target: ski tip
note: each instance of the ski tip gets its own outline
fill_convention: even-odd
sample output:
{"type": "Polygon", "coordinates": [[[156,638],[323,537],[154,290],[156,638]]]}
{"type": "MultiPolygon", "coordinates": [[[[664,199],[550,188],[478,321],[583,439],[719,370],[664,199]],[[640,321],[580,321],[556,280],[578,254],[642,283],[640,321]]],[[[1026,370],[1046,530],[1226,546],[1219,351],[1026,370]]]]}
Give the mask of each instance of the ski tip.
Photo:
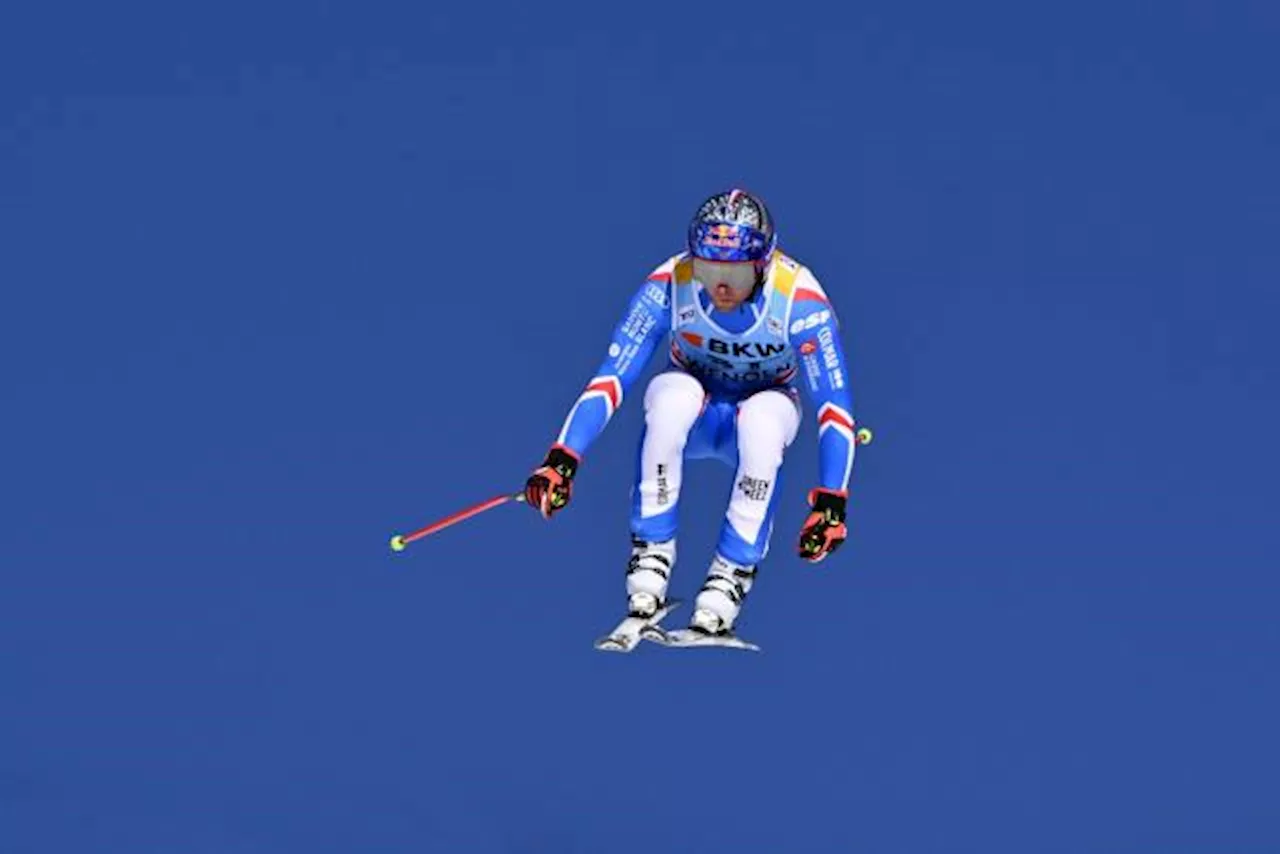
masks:
{"type": "Polygon", "coordinates": [[[615,638],[609,637],[598,640],[594,645],[595,649],[599,651],[609,652],[626,653],[631,652],[634,647],[615,638]]]}

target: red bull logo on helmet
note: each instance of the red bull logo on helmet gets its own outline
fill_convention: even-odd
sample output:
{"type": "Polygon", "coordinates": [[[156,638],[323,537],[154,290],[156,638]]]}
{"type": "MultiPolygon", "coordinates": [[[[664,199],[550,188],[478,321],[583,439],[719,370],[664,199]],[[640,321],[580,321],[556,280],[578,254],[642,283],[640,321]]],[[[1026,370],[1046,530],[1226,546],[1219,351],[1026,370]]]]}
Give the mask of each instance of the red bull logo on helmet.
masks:
{"type": "Polygon", "coordinates": [[[722,224],[709,225],[703,235],[703,246],[713,247],[719,250],[739,250],[742,246],[742,231],[734,225],[722,224]]]}
{"type": "Polygon", "coordinates": [[[742,247],[742,233],[736,226],[727,224],[714,224],[707,227],[702,240],[703,245],[710,247],[730,249],[737,249],[742,247]]]}

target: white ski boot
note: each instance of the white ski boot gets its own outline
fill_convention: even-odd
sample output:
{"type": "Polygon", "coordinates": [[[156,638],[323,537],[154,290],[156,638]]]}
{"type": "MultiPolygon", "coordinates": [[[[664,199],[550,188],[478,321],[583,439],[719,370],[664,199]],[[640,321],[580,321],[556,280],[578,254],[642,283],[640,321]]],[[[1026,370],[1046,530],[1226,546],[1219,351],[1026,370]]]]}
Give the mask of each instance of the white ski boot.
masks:
{"type": "Polygon", "coordinates": [[[672,610],[680,604],[679,600],[667,599],[666,592],[675,558],[675,539],[656,543],[633,538],[626,578],[628,598],[628,614],[610,634],[596,641],[595,648],[604,651],[630,652],[640,640],[642,630],[655,626],[672,610]]]}
{"type": "Polygon", "coordinates": [[[629,615],[637,617],[650,617],[660,609],[665,599],[676,554],[675,539],[662,542],[649,542],[633,538],[631,555],[628,564],[626,579],[629,615]]]}
{"type": "Polygon", "coordinates": [[[642,637],[672,647],[709,646],[731,647],[758,651],[759,646],[739,639],[733,632],[733,625],[741,609],[742,604],[754,581],[755,568],[734,563],[716,555],[706,580],[698,595],[688,629],[665,630],[656,625],[646,626],[642,631],[642,637]]]}
{"type": "Polygon", "coordinates": [[[706,608],[697,608],[692,615],[689,628],[707,635],[717,635],[729,633],[724,620],[720,615],[706,608]]]}

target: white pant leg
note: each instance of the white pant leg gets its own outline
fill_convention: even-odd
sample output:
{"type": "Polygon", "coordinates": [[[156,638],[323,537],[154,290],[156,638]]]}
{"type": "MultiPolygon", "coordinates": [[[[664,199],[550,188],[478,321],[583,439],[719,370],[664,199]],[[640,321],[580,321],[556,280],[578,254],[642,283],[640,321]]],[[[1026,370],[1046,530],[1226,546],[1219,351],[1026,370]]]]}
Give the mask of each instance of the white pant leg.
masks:
{"type": "Polygon", "coordinates": [[[758,393],[742,403],[739,409],[737,427],[739,462],[726,519],[726,530],[722,532],[717,554],[704,585],[695,602],[695,609],[707,610],[719,617],[723,628],[731,628],[754,581],[754,567],[766,554],[771,533],[773,498],[785,450],[796,438],[800,421],[800,412],[795,402],[783,393],[771,390],[758,393]]]}
{"type": "Polygon", "coordinates": [[[653,378],[644,393],[645,430],[641,448],[637,484],[638,506],[633,505],[632,535],[652,544],[633,551],[633,557],[627,577],[627,594],[648,593],[663,602],[675,556],[675,511],[681,487],[683,456],[688,436],[704,407],[705,393],[700,383],[690,375],[678,372],[666,372],[653,378]]]}
{"type": "MultiPolygon", "coordinates": [[[[785,450],[797,437],[801,414],[794,401],[782,392],[770,390],[755,394],[740,405],[737,426],[739,461],[726,518],[734,532],[749,544],[761,542],[762,529],[772,522],[770,508],[785,450]]],[[[766,539],[760,546],[767,547],[768,531],[763,531],[766,539]]]]}
{"type": "Polygon", "coordinates": [[[646,389],[644,400],[645,416],[645,431],[641,452],[639,480],[637,486],[640,496],[640,514],[642,518],[661,514],[674,507],[678,499],[682,477],[683,454],[689,433],[703,408],[705,393],[700,383],[690,375],[677,372],[667,372],[654,377],[646,389]]]}

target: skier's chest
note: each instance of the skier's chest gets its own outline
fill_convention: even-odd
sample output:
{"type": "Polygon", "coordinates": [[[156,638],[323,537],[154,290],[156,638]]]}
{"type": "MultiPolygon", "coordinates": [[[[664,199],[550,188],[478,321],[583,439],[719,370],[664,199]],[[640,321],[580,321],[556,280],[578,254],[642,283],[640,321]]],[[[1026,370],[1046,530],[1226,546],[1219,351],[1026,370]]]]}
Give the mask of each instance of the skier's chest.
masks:
{"type": "Polygon", "coordinates": [[[784,324],[785,306],[770,298],[762,302],[753,321],[737,331],[716,323],[713,314],[701,307],[694,288],[679,288],[673,308],[672,353],[677,362],[696,373],[733,382],[756,383],[769,381],[786,375],[794,365],[794,356],[787,342],[784,324]]]}

